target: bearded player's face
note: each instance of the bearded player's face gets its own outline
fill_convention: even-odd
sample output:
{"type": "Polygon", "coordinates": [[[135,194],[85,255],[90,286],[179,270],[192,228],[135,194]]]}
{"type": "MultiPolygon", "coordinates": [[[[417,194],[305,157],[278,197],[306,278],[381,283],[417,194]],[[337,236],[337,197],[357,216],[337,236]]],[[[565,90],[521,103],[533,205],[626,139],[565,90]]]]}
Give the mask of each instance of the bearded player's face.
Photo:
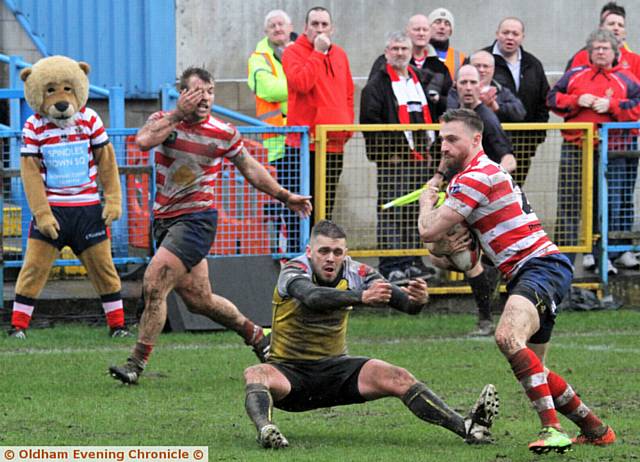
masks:
{"type": "Polygon", "coordinates": [[[475,149],[481,141],[481,133],[474,133],[466,127],[464,123],[460,121],[453,121],[442,124],[439,136],[441,140],[441,152],[444,159],[447,170],[454,172],[458,172],[462,170],[475,151],[475,149]]]}
{"type": "Polygon", "coordinates": [[[323,282],[332,282],[341,274],[342,266],[347,253],[346,240],[343,238],[331,238],[323,235],[319,235],[312,238],[311,242],[307,247],[306,254],[311,264],[312,269],[317,278],[323,282]]]}

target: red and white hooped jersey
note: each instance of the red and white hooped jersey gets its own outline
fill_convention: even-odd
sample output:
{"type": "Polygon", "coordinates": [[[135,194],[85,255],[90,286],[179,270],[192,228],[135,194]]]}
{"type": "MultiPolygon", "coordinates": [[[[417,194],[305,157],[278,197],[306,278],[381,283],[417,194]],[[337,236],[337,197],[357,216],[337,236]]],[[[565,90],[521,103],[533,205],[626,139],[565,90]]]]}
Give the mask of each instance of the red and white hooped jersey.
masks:
{"type": "MultiPolygon", "coordinates": [[[[214,182],[222,167],[223,158],[232,159],[245,149],[240,134],[235,127],[209,115],[206,120],[193,124],[180,122],[165,141],[155,148],[156,178],[157,189],[154,206],[154,218],[169,218],[185,214],[210,210],[214,203],[213,188],[214,182]]],[[[149,121],[157,120],[164,116],[165,112],[160,111],[151,115],[149,121]]]]}
{"type": "Polygon", "coordinates": [[[96,182],[97,168],[93,154],[93,150],[108,144],[109,139],[99,115],[92,109],[85,107],[75,114],[71,123],[65,127],[59,127],[42,115],[34,114],[26,121],[22,131],[21,156],[36,156],[42,161],[41,172],[49,204],[53,206],[83,206],[99,204],[100,199],[96,182]]]}
{"type": "Polygon", "coordinates": [[[525,196],[509,174],[499,165],[491,160],[481,151],[464,169],[452,178],[447,190],[448,195],[444,204],[464,216],[467,223],[476,234],[485,253],[505,276],[507,280],[514,276],[526,261],[536,257],[559,253],[557,246],[550,240],[525,196]]]}

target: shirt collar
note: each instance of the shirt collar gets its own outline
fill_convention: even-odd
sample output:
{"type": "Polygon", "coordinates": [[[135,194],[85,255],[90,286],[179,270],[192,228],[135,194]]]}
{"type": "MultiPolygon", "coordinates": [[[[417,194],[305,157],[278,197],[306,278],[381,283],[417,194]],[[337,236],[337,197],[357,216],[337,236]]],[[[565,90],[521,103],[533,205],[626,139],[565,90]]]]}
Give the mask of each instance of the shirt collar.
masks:
{"type": "MultiPolygon", "coordinates": [[[[506,61],[507,59],[504,55],[499,48],[497,40],[493,45],[492,54],[502,56],[506,61]]],[[[517,55],[518,61],[521,61],[522,55],[522,49],[520,46],[517,51],[517,55]]]]}

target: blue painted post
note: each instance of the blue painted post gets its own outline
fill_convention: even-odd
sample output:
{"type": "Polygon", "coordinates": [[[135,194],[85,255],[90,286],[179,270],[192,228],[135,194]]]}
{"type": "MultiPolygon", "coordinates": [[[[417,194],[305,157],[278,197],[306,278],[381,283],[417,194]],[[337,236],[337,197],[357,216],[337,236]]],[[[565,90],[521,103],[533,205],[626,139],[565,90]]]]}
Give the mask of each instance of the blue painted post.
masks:
{"type": "MultiPolygon", "coordinates": [[[[22,210],[21,233],[21,246],[23,254],[26,248],[29,226],[31,219],[31,212],[28,206],[22,206],[27,202],[23,190],[22,183],[20,178],[11,178],[11,190],[10,201],[14,204],[21,205],[22,210]]],[[[24,98],[12,98],[10,101],[10,125],[13,130],[20,132],[26,119],[22,112],[24,98]]],[[[20,70],[20,63],[23,62],[20,56],[10,56],[9,83],[10,88],[21,90],[23,89],[23,83],[19,76],[20,70]]],[[[9,145],[9,168],[14,169],[20,169],[20,146],[19,137],[12,136],[9,145]]]]}
{"type": "MultiPolygon", "coordinates": [[[[123,199],[122,204],[122,214],[120,219],[112,223],[112,246],[114,257],[128,257],[128,220],[126,180],[125,175],[120,176],[122,195],[123,199]]],[[[125,127],[125,104],[124,89],[121,87],[111,87],[109,90],[109,107],[110,129],[120,129],[125,127]]],[[[126,165],[126,136],[119,135],[111,140],[114,146],[118,165],[126,165]]]]}
{"type": "Polygon", "coordinates": [[[110,123],[110,128],[125,128],[125,102],[124,89],[121,87],[111,87],[109,90],[109,101],[110,123]]]}
{"type": "MultiPolygon", "coordinates": [[[[11,56],[9,64],[9,86],[13,89],[18,89],[22,88],[22,82],[19,76],[20,69],[18,64],[21,60],[21,56],[11,56]]],[[[20,100],[12,98],[10,101],[10,125],[12,129],[18,131],[22,129],[22,126],[20,114],[20,100]]]]}
{"type": "Polygon", "coordinates": [[[599,161],[598,175],[599,195],[599,210],[598,223],[600,223],[600,232],[601,236],[600,243],[600,273],[605,295],[608,294],[608,231],[609,227],[608,222],[608,183],[607,179],[608,159],[608,139],[609,131],[606,123],[600,130],[600,145],[601,153],[599,161]]]}
{"type": "MultiPolygon", "coordinates": [[[[309,136],[308,127],[304,127],[304,130],[301,135],[300,154],[300,161],[301,169],[300,173],[301,177],[301,195],[310,195],[310,163],[309,136]]],[[[299,250],[302,254],[305,250],[310,233],[310,218],[301,219],[300,228],[300,246],[299,250]]]]}
{"type": "Polygon", "coordinates": [[[176,97],[177,93],[173,85],[166,83],[161,87],[161,109],[164,111],[172,110],[175,106],[176,102],[176,97]]]}

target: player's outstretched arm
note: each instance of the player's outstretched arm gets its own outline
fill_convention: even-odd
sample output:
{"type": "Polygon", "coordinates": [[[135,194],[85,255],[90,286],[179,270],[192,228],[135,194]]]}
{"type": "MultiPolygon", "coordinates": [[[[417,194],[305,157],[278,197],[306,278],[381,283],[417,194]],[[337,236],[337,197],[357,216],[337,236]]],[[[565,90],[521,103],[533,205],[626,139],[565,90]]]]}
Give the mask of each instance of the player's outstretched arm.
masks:
{"type": "Polygon", "coordinates": [[[289,295],[301,301],[307,307],[312,310],[323,311],[328,311],[346,308],[355,304],[359,304],[363,303],[363,290],[341,290],[329,287],[323,287],[315,285],[312,281],[306,278],[297,278],[288,283],[287,290],[289,295]]]}
{"type": "Polygon", "coordinates": [[[312,210],[312,206],[310,200],[312,196],[302,196],[291,192],[282,187],[269,173],[262,164],[257,161],[243,148],[242,152],[232,158],[232,161],[246,179],[256,188],[285,204],[289,209],[297,213],[303,218],[309,216],[312,210]]]}

